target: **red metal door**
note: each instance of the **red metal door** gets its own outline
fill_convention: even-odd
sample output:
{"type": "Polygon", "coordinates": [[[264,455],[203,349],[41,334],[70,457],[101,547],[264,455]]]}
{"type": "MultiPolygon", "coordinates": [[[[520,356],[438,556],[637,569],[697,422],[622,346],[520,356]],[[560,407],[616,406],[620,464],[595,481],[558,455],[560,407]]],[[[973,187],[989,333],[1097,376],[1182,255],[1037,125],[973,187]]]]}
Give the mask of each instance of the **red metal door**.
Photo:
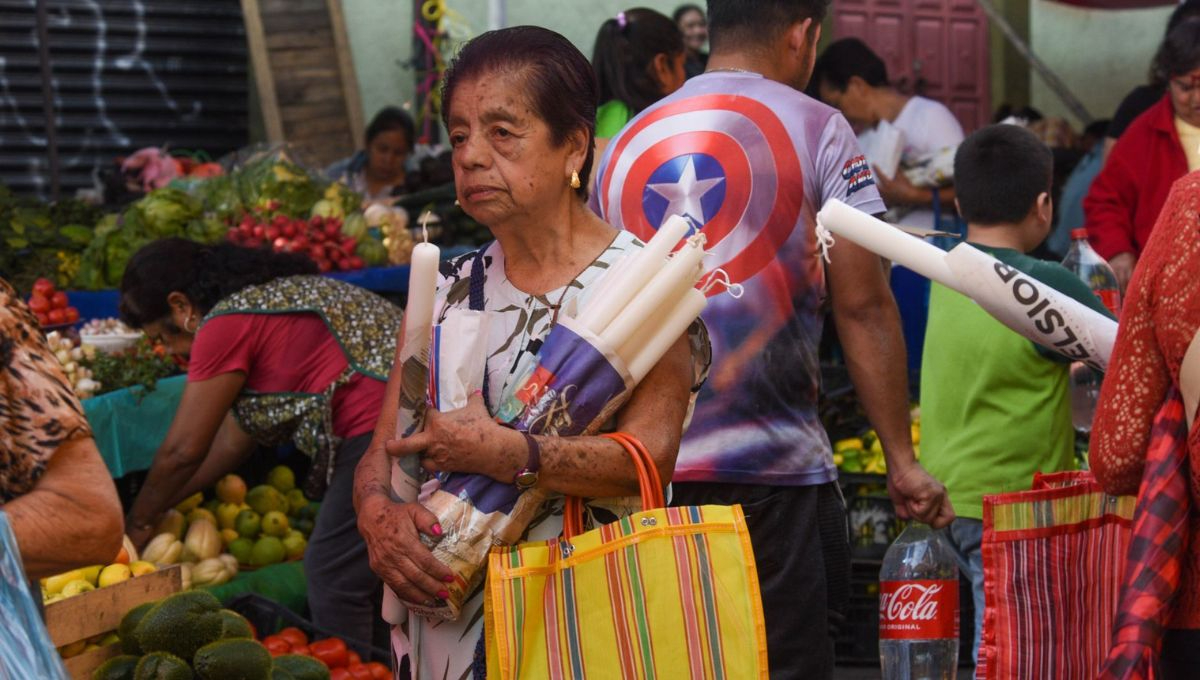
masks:
{"type": "Polygon", "coordinates": [[[954,112],[968,133],[990,121],[989,35],[986,17],[973,0],[836,0],[833,4],[834,38],[857,37],[865,41],[885,62],[891,82],[902,92],[919,94],[942,102],[954,112]]]}

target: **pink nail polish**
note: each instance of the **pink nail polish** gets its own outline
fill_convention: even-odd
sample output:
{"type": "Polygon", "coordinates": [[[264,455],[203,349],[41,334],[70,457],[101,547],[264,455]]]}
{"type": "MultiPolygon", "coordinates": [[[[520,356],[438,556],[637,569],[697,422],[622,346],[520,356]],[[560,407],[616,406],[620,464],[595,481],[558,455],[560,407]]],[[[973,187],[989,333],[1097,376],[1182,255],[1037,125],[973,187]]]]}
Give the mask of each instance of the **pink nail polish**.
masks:
{"type": "Polygon", "coordinates": [[[442,536],[444,532],[439,523],[432,526],[432,531],[435,536],[442,536]]]}
{"type": "Polygon", "coordinates": [[[443,599],[447,599],[450,595],[448,591],[444,590],[440,590],[437,594],[439,598],[443,599]]]}
{"type": "Polygon", "coordinates": [[[448,575],[442,578],[442,580],[447,583],[453,583],[455,579],[454,580],[454,576],[448,575]]]}

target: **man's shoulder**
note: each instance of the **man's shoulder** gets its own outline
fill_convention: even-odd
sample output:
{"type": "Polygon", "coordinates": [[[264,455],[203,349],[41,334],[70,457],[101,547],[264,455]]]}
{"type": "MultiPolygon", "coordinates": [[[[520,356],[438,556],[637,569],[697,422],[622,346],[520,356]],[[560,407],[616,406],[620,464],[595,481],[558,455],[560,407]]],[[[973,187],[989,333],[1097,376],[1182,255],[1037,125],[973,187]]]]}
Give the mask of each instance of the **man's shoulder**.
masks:
{"type": "Polygon", "coordinates": [[[822,126],[832,117],[838,114],[837,110],[786,84],[763,77],[734,73],[709,72],[689,80],[676,92],[660,100],[643,111],[637,118],[645,118],[667,110],[678,110],[683,102],[703,98],[711,100],[705,108],[711,108],[719,103],[711,99],[726,99],[729,106],[736,108],[739,99],[748,99],[764,105],[785,123],[818,121],[822,126]]]}

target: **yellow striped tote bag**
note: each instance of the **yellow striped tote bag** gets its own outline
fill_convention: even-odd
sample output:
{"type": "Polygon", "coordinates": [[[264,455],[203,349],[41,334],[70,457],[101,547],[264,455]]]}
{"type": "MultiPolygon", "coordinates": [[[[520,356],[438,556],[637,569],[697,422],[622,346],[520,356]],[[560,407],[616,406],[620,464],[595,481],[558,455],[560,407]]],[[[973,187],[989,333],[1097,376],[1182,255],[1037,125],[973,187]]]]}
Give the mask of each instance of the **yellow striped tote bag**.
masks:
{"type": "Polygon", "coordinates": [[[639,441],[620,434],[610,436],[625,445],[638,465],[644,511],[580,534],[582,503],[577,499],[568,500],[563,538],[495,548],[490,552],[485,597],[485,623],[489,679],[678,679],[768,678],[765,632],[758,580],[748,532],[740,506],[700,506],[665,509],[655,467],[639,441]]]}

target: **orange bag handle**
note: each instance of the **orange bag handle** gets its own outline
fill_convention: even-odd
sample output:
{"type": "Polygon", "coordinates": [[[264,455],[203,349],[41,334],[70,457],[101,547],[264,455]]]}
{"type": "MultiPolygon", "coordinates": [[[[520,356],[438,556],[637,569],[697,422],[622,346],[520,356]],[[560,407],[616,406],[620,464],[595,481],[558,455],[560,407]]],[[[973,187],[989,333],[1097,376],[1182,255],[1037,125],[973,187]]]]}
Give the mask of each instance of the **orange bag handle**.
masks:
{"type": "MultiPolygon", "coordinates": [[[[628,433],[617,432],[599,436],[618,442],[629,454],[637,471],[643,511],[665,507],[665,500],[660,475],[653,459],[641,441],[628,433]]],[[[576,496],[568,496],[564,508],[564,537],[568,540],[583,533],[583,499],[576,496]]]]}

